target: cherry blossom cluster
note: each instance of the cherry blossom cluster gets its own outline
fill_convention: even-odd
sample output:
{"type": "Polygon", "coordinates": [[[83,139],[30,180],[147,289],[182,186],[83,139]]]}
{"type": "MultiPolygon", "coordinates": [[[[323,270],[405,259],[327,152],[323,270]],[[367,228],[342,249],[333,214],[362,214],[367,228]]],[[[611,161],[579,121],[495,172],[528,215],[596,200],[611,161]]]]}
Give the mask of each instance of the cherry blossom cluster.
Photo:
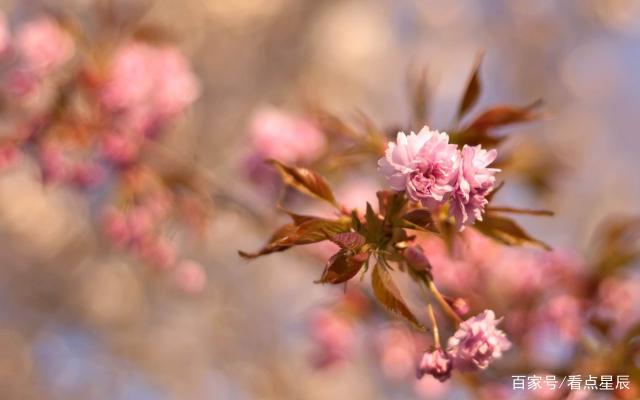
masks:
{"type": "Polygon", "coordinates": [[[459,228],[472,224],[476,220],[482,220],[483,209],[488,202],[486,197],[493,189],[495,181],[495,174],[499,169],[487,167],[495,160],[498,152],[494,149],[489,151],[482,149],[481,145],[473,146],[464,145],[461,151],[455,144],[450,144],[448,134],[430,130],[426,125],[418,134],[412,132],[408,135],[402,132],[398,133],[396,141],[388,144],[385,155],[378,163],[380,170],[387,178],[392,189],[406,192],[411,199],[420,203],[434,212],[445,204],[449,203],[449,213],[454,216],[459,228]]]}
{"type": "Polygon", "coordinates": [[[2,116],[2,130],[0,134],[0,169],[15,164],[21,154],[28,155],[37,163],[44,183],[69,187],[98,199],[98,219],[106,236],[115,247],[128,251],[140,260],[161,270],[173,269],[179,287],[192,292],[201,291],[206,278],[203,267],[194,261],[181,258],[173,236],[176,222],[202,221],[207,201],[188,179],[175,179],[149,162],[149,153],[162,147],[160,140],[199,96],[200,85],[188,61],[176,46],[168,43],[150,42],[131,36],[106,46],[79,29],[70,29],[66,23],[44,14],[9,27],[6,17],[0,15],[0,94],[9,108],[2,116]]]}

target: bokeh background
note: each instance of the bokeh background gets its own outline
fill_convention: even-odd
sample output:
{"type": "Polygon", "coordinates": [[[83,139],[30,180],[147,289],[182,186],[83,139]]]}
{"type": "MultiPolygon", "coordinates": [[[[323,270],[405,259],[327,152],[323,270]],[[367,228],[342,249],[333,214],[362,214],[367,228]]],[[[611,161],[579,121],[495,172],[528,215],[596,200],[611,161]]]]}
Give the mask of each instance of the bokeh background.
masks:
{"type": "MultiPolygon", "coordinates": [[[[189,57],[204,86],[200,100],[167,140],[172,149],[198,163],[223,186],[264,215],[272,204],[243,179],[239,161],[246,152],[248,123],[255,109],[269,105],[295,110],[310,99],[343,116],[362,110],[383,126],[409,120],[406,75],[415,65],[426,66],[433,94],[432,123],[437,129],[447,129],[477,53],[484,50],[482,107],[496,102],[526,104],[538,98],[544,99],[545,120],[517,128],[515,136],[525,158],[528,143],[543,148],[563,170],[544,191],[533,191],[515,180],[499,195],[505,203],[555,210],[554,219],[521,219],[525,227],[551,244],[588,252],[589,239],[597,224],[608,214],[640,214],[640,141],[637,130],[640,125],[640,2],[632,0],[513,1],[351,0],[168,0],[150,1],[114,0],[121,18],[164,27],[189,57]]],[[[205,263],[208,280],[206,289],[198,295],[186,295],[105,245],[91,223],[90,200],[59,188],[43,187],[32,167],[8,170],[0,178],[0,399],[403,399],[421,395],[384,380],[368,351],[357,351],[354,359],[338,368],[317,371],[308,362],[309,343],[304,322],[309,310],[331,301],[341,290],[312,284],[322,264],[300,253],[278,254],[249,263],[239,258],[235,250],[257,248],[271,225],[230,204],[216,204],[204,241],[185,244],[188,252],[205,263]]],[[[62,12],[90,25],[90,11],[102,1],[18,1],[2,1],[2,10],[13,15],[14,22],[38,9],[62,12]]]]}

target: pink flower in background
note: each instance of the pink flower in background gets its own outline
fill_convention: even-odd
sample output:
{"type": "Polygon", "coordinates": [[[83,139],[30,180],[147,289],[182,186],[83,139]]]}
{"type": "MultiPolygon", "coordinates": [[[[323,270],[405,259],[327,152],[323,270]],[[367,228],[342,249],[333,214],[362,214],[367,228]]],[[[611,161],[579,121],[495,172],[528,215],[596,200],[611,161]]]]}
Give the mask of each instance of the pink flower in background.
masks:
{"type": "Polygon", "coordinates": [[[456,146],[448,143],[449,139],[448,134],[430,130],[425,126],[417,135],[413,132],[407,136],[402,132],[398,133],[396,142],[390,142],[385,152],[385,156],[378,161],[379,170],[388,179],[392,189],[398,191],[405,191],[412,200],[420,202],[425,206],[432,208],[446,201],[453,188],[458,171],[460,160],[459,152],[456,146]]]}
{"type": "Polygon", "coordinates": [[[191,70],[188,62],[184,56],[177,48],[170,46],[155,46],[141,42],[134,41],[126,44],[117,51],[109,68],[106,81],[101,94],[101,101],[108,110],[127,114],[125,119],[127,127],[136,131],[142,131],[149,128],[153,129],[158,121],[175,115],[182,111],[198,97],[200,89],[198,81],[191,70]]]}
{"type": "Polygon", "coordinates": [[[55,143],[47,143],[42,146],[38,155],[38,160],[40,165],[43,181],[46,183],[60,183],[65,181],[68,179],[70,171],[70,163],[65,154],[64,153],[62,146],[55,143]]]}
{"type": "Polygon", "coordinates": [[[308,326],[310,336],[316,347],[313,356],[314,365],[318,368],[325,368],[344,360],[350,355],[355,339],[355,335],[351,323],[333,311],[325,310],[320,310],[311,315],[308,326]]]}
{"type": "Polygon", "coordinates": [[[16,34],[15,41],[16,49],[21,58],[23,63],[23,67],[38,74],[44,74],[50,72],[70,60],[74,53],[75,49],[75,45],[73,39],[70,34],[63,29],[56,21],[48,17],[40,17],[22,25],[16,34]]]}
{"type": "Polygon", "coordinates": [[[100,184],[106,178],[106,173],[103,167],[99,164],[90,161],[86,161],[73,166],[70,171],[70,182],[80,189],[90,189],[100,184]]]}
{"type": "Polygon", "coordinates": [[[379,354],[381,367],[383,372],[387,377],[398,380],[414,378],[416,363],[419,356],[419,349],[424,348],[426,344],[423,336],[415,334],[407,329],[396,326],[391,326],[380,331],[376,338],[376,346],[379,354]]]}
{"type": "Polygon", "coordinates": [[[10,46],[11,42],[11,36],[7,22],[6,16],[0,11],[0,57],[6,53],[10,46]]]}
{"type": "Polygon", "coordinates": [[[476,220],[482,220],[482,214],[484,211],[484,207],[489,201],[485,198],[493,189],[495,181],[495,174],[500,169],[490,168],[486,167],[495,160],[498,152],[494,149],[489,151],[482,149],[480,145],[472,147],[465,145],[462,150],[462,160],[459,167],[459,171],[454,191],[451,212],[455,217],[459,228],[471,224],[476,220]]]}
{"type": "Polygon", "coordinates": [[[111,243],[120,248],[124,248],[130,243],[131,235],[126,215],[120,210],[113,208],[109,208],[104,211],[101,220],[102,230],[111,243]]]}
{"type": "Polygon", "coordinates": [[[161,237],[153,237],[151,236],[140,239],[135,247],[135,248],[141,260],[161,270],[167,269],[171,267],[175,264],[177,256],[175,246],[169,241],[161,237]]]}
{"type": "Polygon", "coordinates": [[[154,79],[152,71],[150,67],[152,51],[150,46],[141,42],[130,42],[119,49],[114,56],[109,69],[106,84],[102,91],[101,98],[104,105],[109,109],[113,111],[128,109],[142,103],[153,89],[154,83],[154,79]]]}
{"type": "Polygon", "coordinates": [[[443,349],[436,349],[431,352],[425,352],[419,364],[417,376],[419,380],[426,374],[431,375],[436,379],[442,382],[450,378],[452,367],[452,361],[448,354],[443,349]]]}
{"type": "Polygon", "coordinates": [[[207,277],[203,266],[198,262],[191,260],[183,260],[178,263],[173,274],[174,281],[177,287],[184,292],[190,294],[197,294],[203,291],[206,285],[207,277]]]}
{"type": "Polygon", "coordinates": [[[108,134],[102,138],[100,145],[100,151],[106,160],[116,165],[120,166],[128,164],[132,162],[137,158],[139,151],[139,140],[123,134],[114,132],[108,134]]]}
{"type": "Polygon", "coordinates": [[[493,311],[486,310],[479,315],[472,317],[461,323],[458,329],[453,336],[449,338],[448,342],[447,351],[453,361],[453,366],[462,371],[472,371],[478,369],[485,369],[491,361],[502,356],[502,353],[510,348],[511,344],[504,332],[496,328],[501,319],[496,319],[493,311]]]}
{"type": "Polygon", "coordinates": [[[306,119],[293,116],[273,108],[264,108],[254,113],[249,126],[249,133],[253,148],[263,159],[273,158],[283,162],[293,164],[310,162],[318,158],[326,148],[326,139],[322,132],[306,119]]]}
{"type": "Polygon", "coordinates": [[[0,144],[0,171],[13,165],[19,157],[20,153],[16,146],[12,144],[0,144]]]}
{"type": "Polygon", "coordinates": [[[154,89],[154,99],[156,111],[164,116],[172,116],[182,111],[198,98],[200,91],[200,86],[197,79],[191,70],[190,64],[183,54],[177,48],[166,46],[156,50],[155,58],[155,67],[156,81],[157,85],[154,89]]]}
{"type": "Polygon", "coordinates": [[[626,331],[636,323],[640,321],[640,277],[634,275],[623,277],[619,276],[609,277],[601,283],[598,289],[598,303],[596,307],[596,312],[598,317],[613,324],[612,334],[616,336],[626,331]]]}

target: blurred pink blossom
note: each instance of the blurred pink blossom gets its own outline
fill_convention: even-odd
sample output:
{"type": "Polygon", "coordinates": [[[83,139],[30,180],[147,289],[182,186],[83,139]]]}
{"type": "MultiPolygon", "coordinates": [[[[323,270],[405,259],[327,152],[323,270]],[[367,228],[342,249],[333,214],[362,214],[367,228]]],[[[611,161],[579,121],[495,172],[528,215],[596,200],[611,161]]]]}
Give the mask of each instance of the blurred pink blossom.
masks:
{"type": "Polygon", "coordinates": [[[0,171],[12,165],[17,161],[20,156],[20,153],[16,146],[12,144],[2,144],[0,147],[0,171]]]}
{"type": "Polygon", "coordinates": [[[511,345],[504,332],[496,328],[501,319],[496,319],[493,311],[486,310],[480,314],[463,321],[453,336],[449,338],[448,342],[447,351],[453,361],[453,366],[462,371],[470,371],[487,368],[490,362],[497,358],[501,358],[503,351],[510,349],[511,345]]]}
{"type": "Polygon", "coordinates": [[[25,23],[21,26],[16,34],[15,41],[15,45],[23,63],[23,68],[36,73],[40,75],[48,73],[64,64],[71,59],[75,50],[75,45],[72,36],[54,20],[48,17],[43,16],[25,23]]]}
{"type": "Polygon", "coordinates": [[[482,220],[482,214],[484,211],[484,207],[489,201],[485,198],[493,189],[495,181],[495,174],[500,169],[490,168],[486,167],[495,160],[498,152],[494,149],[489,151],[482,149],[480,145],[472,147],[465,145],[462,150],[461,154],[462,159],[459,167],[459,171],[454,191],[451,211],[454,216],[459,227],[472,224],[476,220],[482,220]]]}
{"type": "Polygon", "coordinates": [[[317,310],[311,316],[308,325],[309,334],[315,345],[315,350],[313,354],[313,363],[318,368],[325,368],[344,360],[350,355],[355,339],[355,334],[351,323],[344,318],[333,311],[327,310],[317,310]]]}
{"type": "Polygon", "coordinates": [[[383,373],[388,377],[397,380],[414,378],[415,373],[415,369],[419,354],[420,349],[426,346],[424,339],[420,336],[414,334],[406,328],[396,326],[392,326],[381,330],[376,337],[376,343],[383,373]]]}
{"type": "Polygon", "coordinates": [[[293,164],[310,162],[318,158],[324,151],[327,143],[323,133],[310,122],[303,118],[294,116],[274,108],[263,108],[254,113],[249,125],[249,133],[254,151],[263,159],[273,158],[285,163],[293,164]]]}
{"type": "Polygon", "coordinates": [[[106,178],[106,173],[103,167],[99,164],[90,161],[86,161],[75,165],[71,167],[70,176],[71,183],[81,189],[88,189],[96,186],[102,182],[106,178]]]}
{"type": "Polygon", "coordinates": [[[184,292],[190,294],[197,294],[203,291],[206,285],[207,277],[203,267],[200,263],[192,260],[182,260],[177,265],[173,275],[174,281],[178,288],[184,292]]]}
{"type": "Polygon", "coordinates": [[[60,183],[65,181],[68,179],[70,171],[70,163],[65,154],[62,146],[56,143],[46,143],[41,146],[38,156],[38,159],[42,174],[42,178],[45,183],[60,183]]]}
{"type": "Polygon", "coordinates": [[[122,211],[111,207],[103,212],[101,219],[102,230],[111,243],[120,248],[126,247],[129,243],[131,236],[126,215],[122,211]]]}
{"type": "Polygon", "coordinates": [[[6,54],[11,44],[11,33],[10,33],[6,17],[6,15],[0,11],[0,57],[6,54]]]}
{"type": "Polygon", "coordinates": [[[608,278],[601,283],[598,289],[598,296],[596,312],[599,317],[605,320],[613,323],[613,335],[618,336],[627,330],[636,323],[640,321],[640,277],[631,275],[626,277],[616,276],[608,278]]]}
{"type": "Polygon", "coordinates": [[[136,248],[139,257],[145,262],[161,270],[165,270],[173,266],[176,261],[177,256],[175,246],[169,241],[161,237],[147,237],[138,241],[136,248]]]}
{"type": "Polygon", "coordinates": [[[101,100],[105,107],[112,112],[125,113],[128,128],[135,130],[144,130],[154,128],[157,123],[182,111],[198,97],[200,90],[199,82],[192,72],[189,64],[184,56],[177,48],[167,45],[157,46],[137,41],[132,41],[118,49],[108,70],[106,81],[101,93],[101,100]]]}
{"type": "Polygon", "coordinates": [[[453,188],[461,159],[456,145],[450,144],[448,134],[430,130],[426,125],[417,135],[412,132],[408,136],[402,132],[398,133],[396,142],[389,142],[384,157],[378,161],[379,170],[388,179],[392,189],[398,191],[405,191],[412,200],[420,202],[425,206],[432,208],[446,201],[453,188]]]}
{"type": "Polygon", "coordinates": [[[106,135],[101,139],[100,150],[104,158],[108,161],[116,165],[124,165],[132,162],[137,158],[139,150],[138,140],[123,134],[113,132],[106,135]]]}

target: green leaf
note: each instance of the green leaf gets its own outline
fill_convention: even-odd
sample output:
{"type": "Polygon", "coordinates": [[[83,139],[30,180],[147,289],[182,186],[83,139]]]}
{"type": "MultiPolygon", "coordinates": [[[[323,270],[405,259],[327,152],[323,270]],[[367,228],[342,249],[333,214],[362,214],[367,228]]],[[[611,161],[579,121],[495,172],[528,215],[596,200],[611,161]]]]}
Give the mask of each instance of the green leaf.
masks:
{"type": "Polygon", "coordinates": [[[324,200],[337,207],[339,207],[336,201],[333,193],[328,183],[322,176],[315,172],[306,168],[298,167],[290,167],[276,160],[267,161],[276,168],[280,174],[283,181],[286,185],[290,186],[304,194],[324,200]]]}
{"type": "Polygon", "coordinates": [[[261,249],[256,252],[251,253],[242,251],[238,252],[241,257],[248,259],[252,259],[264,255],[286,250],[294,246],[314,243],[326,240],[331,236],[341,232],[348,232],[351,227],[351,220],[348,216],[335,220],[331,220],[313,217],[310,217],[298,225],[294,224],[287,224],[281,227],[273,234],[268,242],[261,249]]]}
{"type": "Polygon", "coordinates": [[[414,315],[409,309],[401,295],[399,290],[394,282],[390,273],[382,266],[378,262],[375,266],[372,272],[371,281],[374,294],[380,303],[392,312],[405,318],[417,327],[422,328],[416,317],[414,315]]]}
{"type": "Polygon", "coordinates": [[[465,115],[476,103],[479,97],[481,89],[480,79],[479,76],[479,72],[482,60],[482,53],[477,59],[474,66],[473,71],[468,83],[463,97],[458,109],[457,113],[457,117],[459,118],[465,115]]]}
{"type": "Polygon", "coordinates": [[[369,257],[367,253],[360,253],[350,256],[343,249],[330,258],[321,277],[316,283],[325,283],[338,284],[343,283],[354,277],[362,268],[365,264],[369,257]]]}
{"type": "Polygon", "coordinates": [[[529,245],[549,250],[550,246],[543,242],[530,236],[527,232],[514,221],[508,218],[487,213],[484,217],[482,221],[478,221],[474,226],[484,234],[497,240],[502,243],[509,245],[529,245]]]}

